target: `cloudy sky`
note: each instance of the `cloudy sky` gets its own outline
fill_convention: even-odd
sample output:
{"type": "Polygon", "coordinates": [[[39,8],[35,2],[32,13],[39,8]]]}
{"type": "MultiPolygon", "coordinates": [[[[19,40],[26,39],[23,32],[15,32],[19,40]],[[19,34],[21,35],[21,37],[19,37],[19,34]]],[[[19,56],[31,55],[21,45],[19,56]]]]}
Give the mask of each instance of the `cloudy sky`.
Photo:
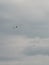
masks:
{"type": "Polygon", "coordinates": [[[0,65],[49,65],[49,0],[0,0],[0,65]],[[18,28],[15,27],[18,26],[18,28]]]}

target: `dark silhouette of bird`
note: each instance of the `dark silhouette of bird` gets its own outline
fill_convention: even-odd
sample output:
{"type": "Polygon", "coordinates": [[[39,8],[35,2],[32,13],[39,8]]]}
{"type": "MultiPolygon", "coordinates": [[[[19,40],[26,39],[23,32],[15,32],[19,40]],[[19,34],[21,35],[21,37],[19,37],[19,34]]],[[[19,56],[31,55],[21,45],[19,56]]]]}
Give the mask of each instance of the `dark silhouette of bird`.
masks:
{"type": "Polygon", "coordinates": [[[15,27],[18,28],[18,26],[15,27]]]}
{"type": "Polygon", "coordinates": [[[13,30],[19,31],[23,31],[24,27],[24,25],[22,24],[18,25],[13,26],[13,30]]]}

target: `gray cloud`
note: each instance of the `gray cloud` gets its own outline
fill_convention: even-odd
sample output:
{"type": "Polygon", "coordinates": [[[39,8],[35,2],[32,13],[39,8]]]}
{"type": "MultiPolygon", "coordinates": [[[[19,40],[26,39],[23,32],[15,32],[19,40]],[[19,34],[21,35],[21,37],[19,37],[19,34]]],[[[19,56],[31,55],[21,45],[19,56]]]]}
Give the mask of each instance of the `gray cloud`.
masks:
{"type": "Polygon", "coordinates": [[[40,55],[48,55],[49,57],[49,48],[45,48],[39,47],[40,48],[36,47],[38,48],[28,47],[24,49],[23,54],[24,54],[28,56],[40,55]]]}
{"type": "Polygon", "coordinates": [[[30,37],[40,36],[41,37],[49,37],[49,24],[45,22],[41,22],[35,23],[36,22],[28,23],[27,22],[25,23],[21,22],[23,23],[16,22],[12,22],[10,19],[8,23],[8,20],[4,20],[7,22],[2,21],[1,23],[0,21],[0,32],[7,35],[20,35],[18,34],[22,35],[26,35],[30,37]],[[16,25],[18,25],[18,29],[16,29],[16,25]],[[24,26],[21,26],[22,25],[24,26]]]}
{"type": "Polygon", "coordinates": [[[26,65],[26,64],[29,64],[30,65],[30,64],[35,64],[35,65],[38,64],[39,62],[43,64],[43,63],[46,63],[46,64],[49,63],[49,39],[42,39],[37,37],[37,38],[29,38],[25,36],[17,36],[17,35],[15,36],[14,35],[12,36],[12,35],[11,36],[5,36],[6,37],[0,38],[0,64],[2,64],[3,65],[3,63],[6,65],[9,63],[9,65],[11,65],[11,64],[15,65],[14,64],[16,64],[19,65],[22,64],[23,65],[23,64],[26,65]],[[38,62],[38,63],[35,62],[38,62]],[[44,60],[44,62],[43,61],[44,60]],[[10,63],[12,63],[10,64],[10,63]],[[45,59],[46,59],[46,60],[45,59]],[[33,60],[33,61],[32,61],[33,60]],[[47,61],[48,60],[48,61],[47,61]],[[15,62],[14,61],[15,61],[15,62]],[[5,63],[4,63],[5,62],[5,63]],[[9,63],[10,62],[10,63],[9,63]],[[14,62],[14,63],[13,63],[14,62]]]}
{"type": "Polygon", "coordinates": [[[15,47],[13,42],[13,46],[12,44],[0,43],[0,62],[11,61],[21,61],[24,56],[23,56],[19,50],[19,48],[17,46],[15,47]],[[1,46],[1,44],[2,44],[2,45],[1,46]]]}
{"type": "Polygon", "coordinates": [[[12,63],[9,63],[9,65],[15,65],[13,64],[18,65],[20,65],[22,62],[22,65],[28,65],[26,64],[31,65],[29,64],[36,65],[49,65],[49,50],[48,52],[49,48],[49,43],[48,45],[49,41],[47,40],[48,41],[44,40],[44,42],[40,39],[29,39],[25,37],[26,38],[16,37],[19,36],[36,37],[40,37],[44,38],[48,37],[49,39],[49,0],[0,0],[0,62],[1,60],[0,65],[7,65],[6,61],[7,63],[8,61],[12,63]],[[16,25],[18,25],[18,29],[15,28],[16,25]],[[17,61],[13,63],[12,61],[17,61]],[[22,27],[20,26],[23,25],[22,27]],[[3,63],[4,62],[6,63],[3,63]]]}
{"type": "Polygon", "coordinates": [[[34,0],[36,1],[32,0],[26,0],[22,1],[24,0],[18,1],[16,0],[12,1],[14,0],[10,1],[12,0],[8,1],[9,0],[5,1],[7,0],[4,1],[2,0],[0,6],[0,34],[8,35],[12,35],[10,34],[15,35],[27,35],[29,37],[33,37],[37,36],[44,37],[49,37],[49,24],[48,20],[49,22],[48,18],[49,14],[47,17],[47,14],[49,10],[48,5],[49,7],[48,2],[48,0],[46,2],[43,0],[44,1],[39,0],[41,1],[37,0],[39,1],[34,0]],[[21,28],[19,27],[19,28],[16,32],[15,26],[18,25],[18,27],[20,25],[23,24],[24,25],[22,29],[22,26],[21,28]],[[21,31],[22,30],[24,31],[21,31]]]}

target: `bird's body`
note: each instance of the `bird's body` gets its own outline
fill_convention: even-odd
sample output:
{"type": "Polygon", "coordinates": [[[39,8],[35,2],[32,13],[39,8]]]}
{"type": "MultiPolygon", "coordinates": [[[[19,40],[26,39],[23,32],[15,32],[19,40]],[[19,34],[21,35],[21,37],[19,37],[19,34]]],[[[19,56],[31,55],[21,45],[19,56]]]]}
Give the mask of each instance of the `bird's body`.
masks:
{"type": "Polygon", "coordinates": [[[18,28],[18,26],[15,27],[18,28]]]}

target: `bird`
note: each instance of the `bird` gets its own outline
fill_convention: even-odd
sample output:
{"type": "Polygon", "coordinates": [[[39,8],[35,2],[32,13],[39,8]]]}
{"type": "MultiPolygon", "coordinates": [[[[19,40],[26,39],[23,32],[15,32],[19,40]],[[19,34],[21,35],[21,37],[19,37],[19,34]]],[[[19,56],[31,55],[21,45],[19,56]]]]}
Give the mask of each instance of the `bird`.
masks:
{"type": "Polygon", "coordinates": [[[13,26],[13,30],[19,31],[23,31],[24,27],[23,24],[19,24],[21,25],[17,25],[13,26]]]}
{"type": "Polygon", "coordinates": [[[18,28],[18,26],[15,27],[18,28]]]}

